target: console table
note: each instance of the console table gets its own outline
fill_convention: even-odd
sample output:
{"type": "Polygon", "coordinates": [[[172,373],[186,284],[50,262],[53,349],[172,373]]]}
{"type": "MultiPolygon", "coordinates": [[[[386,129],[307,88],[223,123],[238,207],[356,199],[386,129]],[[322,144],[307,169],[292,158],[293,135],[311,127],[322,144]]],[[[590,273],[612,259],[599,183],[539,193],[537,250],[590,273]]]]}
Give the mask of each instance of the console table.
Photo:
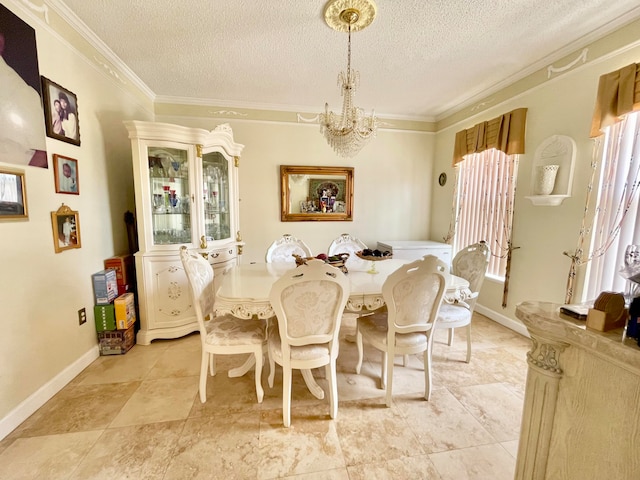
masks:
{"type": "Polygon", "coordinates": [[[622,340],[622,329],[604,333],[586,329],[585,322],[560,314],[559,309],[561,305],[541,302],[523,302],[516,307],[516,316],[523,321],[531,336],[532,348],[527,355],[528,371],[515,479],[520,480],[591,480],[602,479],[631,480],[640,478],[640,349],[633,338],[622,340]]]}

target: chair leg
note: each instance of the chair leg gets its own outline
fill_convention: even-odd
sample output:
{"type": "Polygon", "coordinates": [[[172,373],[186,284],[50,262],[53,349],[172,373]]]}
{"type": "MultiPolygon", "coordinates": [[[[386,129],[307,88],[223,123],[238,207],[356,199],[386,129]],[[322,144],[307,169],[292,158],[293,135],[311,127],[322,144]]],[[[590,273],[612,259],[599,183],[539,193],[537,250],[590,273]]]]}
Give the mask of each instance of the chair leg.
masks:
{"type": "Polygon", "coordinates": [[[356,367],[356,373],[360,375],[363,358],[363,340],[362,335],[358,328],[356,330],[356,340],[358,352],[358,361],[356,367]]]}
{"type": "Polygon", "coordinates": [[[291,421],[291,399],[292,377],[292,371],[289,365],[283,365],[283,421],[284,427],[290,427],[291,421]]]}
{"type": "Polygon", "coordinates": [[[269,359],[269,365],[270,369],[268,379],[268,383],[270,388],[273,388],[275,375],[275,361],[272,356],[270,351],[268,355],[269,359]]]}
{"type": "Polygon", "coordinates": [[[336,360],[334,359],[327,365],[325,369],[327,378],[329,382],[330,415],[333,420],[337,417],[338,409],[338,393],[337,389],[336,366],[336,360]]]}
{"type": "Polygon", "coordinates": [[[216,367],[215,356],[214,354],[210,354],[209,357],[209,369],[211,377],[216,375],[216,367]]]}
{"type": "Polygon", "coordinates": [[[263,363],[263,354],[262,347],[258,347],[260,348],[255,352],[255,382],[257,398],[258,403],[262,403],[264,395],[264,391],[261,384],[261,380],[263,363]]]}
{"type": "Polygon", "coordinates": [[[385,352],[384,358],[383,370],[386,366],[385,376],[386,376],[386,396],[385,402],[387,407],[391,407],[392,401],[392,386],[394,363],[394,359],[395,355],[391,352],[385,352]]]}
{"type": "Polygon", "coordinates": [[[451,346],[453,342],[454,338],[454,328],[449,328],[448,331],[448,346],[451,346]]]}
{"type": "Polygon", "coordinates": [[[425,381],[425,393],[424,397],[427,402],[430,398],[432,387],[431,357],[431,348],[424,351],[423,356],[424,365],[425,381]]]}
{"type": "Polygon", "coordinates": [[[201,360],[201,365],[199,383],[199,394],[201,403],[206,403],[206,396],[207,374],[207,369],[210,363],[210,359],[214,355],[203,350],[201,360]]]}
{"type": "Polygon", "coordinates": [[[389,356],[387,352],[382,352],[381,361],[381,389],[385,390],[387,383],[387,362],[390,357],[389,356]]]}
{"type": "Polygon", "coordinates": [[[471,358],[471,324],[467,324],[467,350],[466,363],[469,363],[471,358]]]}

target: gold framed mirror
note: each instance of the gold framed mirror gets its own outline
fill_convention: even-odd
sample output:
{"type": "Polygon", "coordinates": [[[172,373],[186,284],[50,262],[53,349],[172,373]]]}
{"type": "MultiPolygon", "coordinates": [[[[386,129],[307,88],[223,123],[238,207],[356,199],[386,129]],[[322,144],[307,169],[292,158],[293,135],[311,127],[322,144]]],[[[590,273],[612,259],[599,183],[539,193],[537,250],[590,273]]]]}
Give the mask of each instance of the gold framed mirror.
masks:
{"type": "Polygon", "coordinates": [[[329,167],[280,165],[281,185],[281,221],[285,222],[296,221],[353,221],[353,205],[354,167],[329,167]]]}

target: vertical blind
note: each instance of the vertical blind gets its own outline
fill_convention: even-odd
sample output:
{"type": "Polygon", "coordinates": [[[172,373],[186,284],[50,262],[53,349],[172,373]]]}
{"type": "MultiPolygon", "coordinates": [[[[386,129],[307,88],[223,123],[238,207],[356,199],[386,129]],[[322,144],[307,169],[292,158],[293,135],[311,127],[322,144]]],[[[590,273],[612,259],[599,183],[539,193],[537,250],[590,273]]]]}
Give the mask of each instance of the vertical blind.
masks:
{"type": "Polygon", "coordinates": [[[486,241],[492,253],[487,271],[488,274],[500,277],[505,277],[512,222],[515,182],[517,176],[518,156],[510,156],[498,150],[492,149],[484,152],[467,156],[459,166],[459,197],[457,226],[454,238],[454,251],[458,251],[469,245],[482,240],[486,241]]]}

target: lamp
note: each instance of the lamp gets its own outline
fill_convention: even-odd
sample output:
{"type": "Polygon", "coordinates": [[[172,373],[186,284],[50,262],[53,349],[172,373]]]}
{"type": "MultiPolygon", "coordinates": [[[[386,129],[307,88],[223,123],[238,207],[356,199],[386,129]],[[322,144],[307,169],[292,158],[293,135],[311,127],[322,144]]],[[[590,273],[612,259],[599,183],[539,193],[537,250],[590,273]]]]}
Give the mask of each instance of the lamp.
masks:
{"type": "Polygon", "coordinates": [[[336,31],[348,31],[348,50],[347,69],[338,75],[338,84],[342,89],[343,103],[341,116],[329,111],[328,103],[325,104],[325,113],[319,115],[320,129],[329,144],[340,157],[353,157],[376,135],[378,123],[374,110],[369,117],[365,116],[363,109],[355,106],[353,100],[354,93],[359,84],[359,73],[351,69],[351,33],[365,28],[371,24],[375,17],[377,7],[373,0],[330,0],[327,4],[324,14],[325,22],[336,31]]]}

